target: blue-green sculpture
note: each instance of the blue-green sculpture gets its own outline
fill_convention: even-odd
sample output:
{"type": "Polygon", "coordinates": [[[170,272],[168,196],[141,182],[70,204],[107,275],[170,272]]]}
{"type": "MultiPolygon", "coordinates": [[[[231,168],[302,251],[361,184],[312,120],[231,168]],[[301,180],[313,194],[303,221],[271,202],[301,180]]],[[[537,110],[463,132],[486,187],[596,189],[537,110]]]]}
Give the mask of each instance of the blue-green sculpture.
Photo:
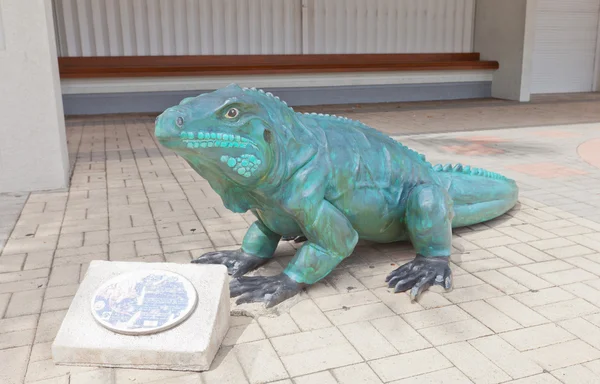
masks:
{"type": "Polygon", "coordinates": [[[412,300],[432,284],[442,285],[447,291],[453,285],[449,260],[451,253],[452,228],[471,225],[496,218],[511,209],[517,203],[518,189],[514,181],[492,172],[460,165],[433,166],[421,155],[383,134],[357,121],[331,115],[298,113],[272,94],[231,84],[218,90],[182,100],[180,104],[167,109],[156,120],[155,134],[159,142],[185,159],[196,172],[206,179],[231,211],[240,213],[251,210],[257,218],[246,234],[240,250],[210,252],[199,257],[193,263],[224,264],[233,277],[230,287],[232,297],[239,297],[236,303],[265,302],[268,307],[274,306],[327,276],[338,264],[351,255],[359,239],[383,243],[411,240],[416,252],[416,258],[391,272],[385,281],[398,292],[410,290],[412,300]],[[242,276],[271,259],[281,237],[288,238],[303,237],[305,241],[282,273],[275,276],[242,276]]]}

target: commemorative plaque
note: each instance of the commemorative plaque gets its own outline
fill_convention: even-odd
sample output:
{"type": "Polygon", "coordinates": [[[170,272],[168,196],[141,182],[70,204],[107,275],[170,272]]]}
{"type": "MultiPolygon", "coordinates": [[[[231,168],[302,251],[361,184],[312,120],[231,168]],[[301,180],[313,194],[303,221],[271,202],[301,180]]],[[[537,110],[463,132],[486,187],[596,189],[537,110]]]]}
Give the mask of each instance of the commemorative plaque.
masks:
{"type": "Polygon", "coordinates": [[[104,327],[117,333],[128,335],[144,335],[153,334],[173,328],[186,320],[195,309],[197,302],[197,293],[190,281],[178,274],[163,270],[146,270],[122,274],[107,281],[93,294],[91,305],[91,309],[94,319],[104,327]]]}

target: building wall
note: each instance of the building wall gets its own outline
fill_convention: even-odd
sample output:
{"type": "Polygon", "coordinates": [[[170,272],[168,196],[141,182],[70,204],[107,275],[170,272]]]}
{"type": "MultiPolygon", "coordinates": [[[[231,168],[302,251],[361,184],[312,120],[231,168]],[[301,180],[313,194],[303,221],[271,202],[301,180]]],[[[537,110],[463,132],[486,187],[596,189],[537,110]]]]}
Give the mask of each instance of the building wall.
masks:
{"type": "Polygon", "coordinates": [[[531,75],[531,65],[535,28],[535,12],[537,5],[537,0],[512,0],[508,1],[488,0],[477,0],[475,19],[475,25],[474,50],[481,53],[482,60],[498,60],[499,68],[494,74],[492,86],[492,97],[521,101],[529,101],[530,97],[531,75]]]}
{"type": "Polygon", "coordinates": [[[409,53],[472,52],[474,0],[214,0],[54,0],[57,16],[57,30],[59,38],[59,56],[196,55],[335,53],[409,53]]]}
{"type": "Polygon", "coordinates": [[[26,191],[61,188],[68,186],[69,166],[55,42],[51,7],[49,2],[42,0],[1,0],[0,5],[0,84],[4,96],[0,105],[0,113],[2,120],[0,127],[0,192],[26,191]]]}

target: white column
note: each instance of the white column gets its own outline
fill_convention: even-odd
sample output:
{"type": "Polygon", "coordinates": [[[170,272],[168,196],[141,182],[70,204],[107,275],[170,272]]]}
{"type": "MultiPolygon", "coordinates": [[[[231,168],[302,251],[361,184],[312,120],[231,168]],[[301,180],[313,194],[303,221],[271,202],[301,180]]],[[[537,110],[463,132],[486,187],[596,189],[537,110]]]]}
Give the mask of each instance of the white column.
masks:
{"type": "Polygon", "coordinates": [[[51,0],[0,0],[0,192],[47,190],[68,187],[69,165],[57,57],[54,26],[51,0]]]}
{"type": "Polygon", "coordinates": [[[474,40],[474,52],[481,52],[481,60],[495,60],[499,62],[499,69],[494,74],[492,85],[492,97],[520,101],[530,101],[531,64],[534,40],[535,24],[535,12],[538,0],[476,0],[474,40]]]}

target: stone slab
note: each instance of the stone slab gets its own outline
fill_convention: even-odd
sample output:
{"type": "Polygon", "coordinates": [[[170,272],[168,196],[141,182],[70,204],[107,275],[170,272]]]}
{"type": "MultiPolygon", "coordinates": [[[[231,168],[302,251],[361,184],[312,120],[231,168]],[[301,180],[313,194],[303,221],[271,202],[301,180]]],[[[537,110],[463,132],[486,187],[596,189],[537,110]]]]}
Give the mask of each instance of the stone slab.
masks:
{"type": "Polygon", "coordinates": [[[56,365],[94,366],[188,371],[201,371],[208,370],[229,328],[230,306],[229,280],[226,267],[219,265],[190,265],[170,263],[155,263],[92,261],[66,315],[52,346],[52,356],[56,365]],[[194,312],[183,322],[170,329],[147,335],[127,335],[114,332],[106,328],[96,321],[92,313],[91,306],[92,299],[98,288],[115,277],[132,271],[156,270],[167,271],[178,274],[190,281],[197,293],[197,301],[194,312]]]}

